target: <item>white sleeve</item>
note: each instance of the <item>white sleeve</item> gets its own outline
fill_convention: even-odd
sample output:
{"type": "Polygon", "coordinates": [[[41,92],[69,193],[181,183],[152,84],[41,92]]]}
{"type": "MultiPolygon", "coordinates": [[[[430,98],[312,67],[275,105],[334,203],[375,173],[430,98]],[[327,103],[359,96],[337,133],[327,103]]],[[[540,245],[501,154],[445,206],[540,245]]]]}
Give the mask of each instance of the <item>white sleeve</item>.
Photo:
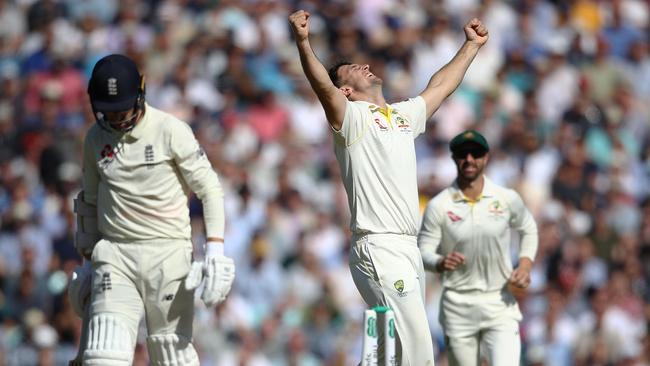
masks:
{"type": "Polygon", "coordinates": [[[510,208],[512,212],[512,215],[510,219],[510,226],[521,234],[520,250],[519,257],[526,257],[534,261],[538,246],[538,232],[536,223],[532,215],[525,206],[520,196],[514,191],[510,190],[510,208]]]}
{"type": "Polygon", "coordinates": [[[364,119],[364,109],[360,106],[352,102],[347,101],[345,114],[341,128],[338,130],[332,128],[335,142],[346,147],[351,146],[361,138],[367,129],[366,121],[364,119]]]}
{"type": "Polygon", "coordinates": [[[425,269],[430,271],[435,272],[437,263],[443,258],[438,252],[439,247],[442,237],[442,221],[435,207],[433,199],[427,205],[424,214],[420,231],[418,237],[418,243],[425,269]]]}
{"type": "Polygon", "coordinates": [[[189,187],[202,202],[204,219],[207,237],[224,238],[225,221],[223,192],[217,174],[213,169],[204,151],[200,146],[191,129],[185,122],[175,121],[171,137],[171,147],[174,160],[182,176],[189,187]]]}
{"type": "Polygon", "coordinates": [[[418,97],[411,98],[405,101],[393,104],[393,106],[399,110],[399,112],[405,115],[411,125],[413,136],[415,138],[425,131],[427,118],[426,113],[426,104],[424,100],[421,96],[416,96],[418,97]]]}

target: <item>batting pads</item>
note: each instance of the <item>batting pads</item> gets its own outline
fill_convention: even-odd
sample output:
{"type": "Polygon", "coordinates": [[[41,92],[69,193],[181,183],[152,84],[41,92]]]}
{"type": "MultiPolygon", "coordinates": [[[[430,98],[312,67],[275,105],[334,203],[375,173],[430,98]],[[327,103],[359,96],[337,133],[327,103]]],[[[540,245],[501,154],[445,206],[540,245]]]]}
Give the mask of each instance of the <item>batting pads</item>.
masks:
{"type": "Polygon", "coordinates": [[[76,213],[77,223],[77,227],[74,244],[76,250],[85,257],[89,257],[95,244],[100,240],[100,234],[98,230],[97,219],[97,207],[86,203],[83,198],[83,191],[80,191],[74,201],[74,212],[76,213]]]}
{"type": "Polygon", "coordinates": [[[119,317],[112,314],[95,315],[91,318],[89,326],[89,336],[87,346],[83,358],[83,365],[126,366],[131,365],[134,347],[132,337],[126,326],[119,317]]]}
{"type": "Polygon", "coordinates": [[[158,366],[199,366],[199,358],[193,346],[188,339],[179,336],[175,334],[165,334],[163,335],[152,335],[147,338],[148,349],[151,365],[158,366]]]}

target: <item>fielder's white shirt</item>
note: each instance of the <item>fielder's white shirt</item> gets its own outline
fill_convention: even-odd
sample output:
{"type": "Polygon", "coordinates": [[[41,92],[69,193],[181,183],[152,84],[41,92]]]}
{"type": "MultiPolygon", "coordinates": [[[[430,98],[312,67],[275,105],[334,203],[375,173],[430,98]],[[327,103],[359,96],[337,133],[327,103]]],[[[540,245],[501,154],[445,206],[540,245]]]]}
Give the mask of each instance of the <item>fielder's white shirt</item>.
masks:
{"type": "Polygon", "coordinates": [[[217,175],[212,168],[207,156],[199,145],[189,125],[167,113],[146,105],[145,114],[130,132],[120,133],[105,130],[97,124],[93,125],[87,133],[84,144],[83,175],[84,201],[98,207],[98,230],[104,237],[121,240],[190,239],[191,233],[188,203],[189,190],[193,191],[202,202],[207,236],[223,238],[224,229],[223,194],[217,175]]]}
{"type": "Polygon", "coordinates": [[[387,105],[387,111],[383,111],[379,106],[365,101],[348,101],[342,126],[339,131],[334,130],[335,152],[338,161],[347,195],[351,216],[351,230],[355,233],[387,233],[417,235],[419,218],[418,196],[414,139],[426,129],[426,106],[424,100],[419,96],[409,100],[387,105]]]}
{"type": "Polygon", "coordinates": [[[424,215],[418,241],[426,269],[434,271],[438,261],[448,254],[454,251],[462,253],[467,261],[455,270],[443,272],[442,281],[444,287],[460,291],[473,290],[492,291],[501,289],[507,282],[513,269],[510,257],[511,229],[519,231],[521,235],[520,251],[519,256],[534,259],[538,245],[537,226],[531,214],[526,208],[520,196],[513,190],[498,186],[484,176],[485,181],[481,197],[476,201],[472,201],[465,197],[456,184],[444,190],[434,197],[427,205],[424,215]]]}

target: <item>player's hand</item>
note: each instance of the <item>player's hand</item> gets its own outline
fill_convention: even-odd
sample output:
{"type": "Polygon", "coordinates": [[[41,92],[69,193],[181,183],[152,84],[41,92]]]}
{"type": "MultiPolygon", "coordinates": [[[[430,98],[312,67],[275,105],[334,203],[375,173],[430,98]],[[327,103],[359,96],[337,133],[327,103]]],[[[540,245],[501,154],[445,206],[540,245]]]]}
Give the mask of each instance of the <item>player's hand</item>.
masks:
{"type": "Polygon", "coordinates": [[[474,43],[481,46],[487,42],[488,38],[488,31],[485,25],[477,18],[473,18],[464,26],[464,30],[466,37],[466,41],[474,43]]]}
{"type": "Polygon", "coordinates": [[[307,39],[309,32],[309,21],[310,13],[304,10],[299,10],[289,15],[289,21],[297,42],[307,39]]]}
{"type": "Polygon", "coordinates": [[[437,263],[437,268],[439,272],[448,271],[453,271],[459,266],[465,263],[465,256],[458,252],[452,252],[447,255],[441,260],[437,263]]]}
{"type": "Polygon", "coordinates": [[[207,307],[211,307],[224,301],[231,289],[235,274],[235,265],[232,259],[223,255],[223,243],[212,243],[208,242],[206,245],[206,253],[204,262],[193,262],[191,270],[185,280],[185,287],[189,290],[193,290],[199,287],[203,283],[201,298],[207,307]]]}
{"type": "Polygon", "coordinates": [[[517,267],[519,268],[514,269],[508,281],[510,285],[519,288],[523,289],[527,288],[530,284],[530,270],[527,268],[517,267]]]}
{"type": "Polygon", "coordinates": [[[92,267],[90,261],[84,261],[83,265],[76,267],[72,275],[68,288],[68,295],[70,303],[74,311],[79,317],[83,317],[85,304],[89,301],[91,292],[92,267]]]}

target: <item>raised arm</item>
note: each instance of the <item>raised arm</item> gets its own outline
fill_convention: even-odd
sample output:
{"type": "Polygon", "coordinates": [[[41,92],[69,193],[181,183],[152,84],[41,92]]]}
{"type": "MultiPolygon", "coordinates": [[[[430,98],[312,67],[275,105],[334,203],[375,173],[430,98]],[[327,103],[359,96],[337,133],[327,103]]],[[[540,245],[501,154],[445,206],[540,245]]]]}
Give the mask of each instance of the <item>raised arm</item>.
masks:
{"type": "Polygon", "coordinates": [[[309,42],[309,19],[310,15],[307,11],[299,10],[289,16],[289,21],[295,36],[296,44],[298,49],[303,70],[312,88],[318,97],[323,107],[330,125],[337,130],[341,128],[345,112],[347,100],[343,93],[336,87],[330,79],[326,69],[318,59],[312,49],[309,42]]]}
{"type": "Polygon", "coordinates": [[[437,110],[442,102],[459,86],[469,66],[478,52],[481,46],[487,42],[488,38],[488,32],[486,27],[478,19],[474,18],[464,26],[464,31],[466,36],[466,40],[460,49],[451,61],[435,73],[431,78],[427,86],[420,96],[425,100],[428,119],[437,110]]]}

